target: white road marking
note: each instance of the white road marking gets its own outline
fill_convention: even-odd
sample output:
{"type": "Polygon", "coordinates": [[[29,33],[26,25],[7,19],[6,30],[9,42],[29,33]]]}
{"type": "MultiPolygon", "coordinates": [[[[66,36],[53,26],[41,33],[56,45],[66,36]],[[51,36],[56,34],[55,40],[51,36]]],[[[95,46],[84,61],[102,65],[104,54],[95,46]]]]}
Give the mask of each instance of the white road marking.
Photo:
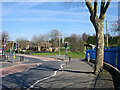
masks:
{"type": "Polygon", "coordinates": [[[63,69],[63,65],[65,64],[61,64],[60,67],[60,69],[55,71],[54,74],[48,77],[38,80],[26,90],[30,90],[28,89],[32,88],[38,83],[42,81],[50,78],[56,75],[58,71],[63,69]]]}
{"type": "Polygon", "coordinates": [[[22,62],[28,62],[28,60],[26,59],[22,62]]]}

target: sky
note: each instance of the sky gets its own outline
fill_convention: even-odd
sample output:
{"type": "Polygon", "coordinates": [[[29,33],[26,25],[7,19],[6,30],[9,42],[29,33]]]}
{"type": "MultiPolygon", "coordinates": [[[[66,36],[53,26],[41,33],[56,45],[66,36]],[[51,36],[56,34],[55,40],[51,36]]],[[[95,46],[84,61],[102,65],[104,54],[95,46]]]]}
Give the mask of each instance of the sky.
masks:
{"type": "MultiPolygon", "coordinates": [[[[81,35],[84,33],[90,34],[91,35],[95,34],[95,31],[93,26],[89,19],[90,15],[88,10],[84,3],[81,3],[79,4],[75,2],[74,3],[56,2],[2,2],[2,29],[3,31],[7,31],[9,34],[9,40],[14,41],[18,38],[24,38],[30,40],[31,40],[33,35],[38,35],[43,34],[50,33],[51,30],[56,29],[62,32],[63,36],[65,35],[69,36],[74,33],[74,34],[81,35]]],[[[105,21],[106,19],[108,22],[108,31],[110,31],[110,23],[118,19],[118,3],[116,2],[112,2],[106,13],[105,21]]],[[[99,2],[98,9],[99,9],[100,4],[99,2]]],[[[106,33],[106,30],[104,30],[104,33],[106,33]]],[[[99,15],[99,12],[98,13],[99,15]]]]}

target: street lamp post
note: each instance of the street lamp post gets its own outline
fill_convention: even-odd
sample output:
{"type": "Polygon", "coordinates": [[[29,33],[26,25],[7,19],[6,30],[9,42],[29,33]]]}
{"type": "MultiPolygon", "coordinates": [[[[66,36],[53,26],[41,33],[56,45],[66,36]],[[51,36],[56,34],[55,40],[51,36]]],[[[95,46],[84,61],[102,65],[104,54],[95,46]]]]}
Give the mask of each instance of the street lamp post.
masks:
{"type": "Polygon", "coordinates": [[[107,48],[108,46],[108,35],[107,24],[107,19],[106,21],[106,34],[107,44],[107,48]]]}
{"type": "MultiPolygon", "coordinates": [[[[59,57],[60,55],[61,44],[61,37],[62,38],[66,37],[62,35],[61,35],[60,31],[59,33],[59,57]]],[[[64,39],[62,42],[63,43],[64,43],[64,39]]]]}
{"type": "Polygon", "coordinates": [[[59,57],[60,55],[60,31],[59,33],[59,57]]]}

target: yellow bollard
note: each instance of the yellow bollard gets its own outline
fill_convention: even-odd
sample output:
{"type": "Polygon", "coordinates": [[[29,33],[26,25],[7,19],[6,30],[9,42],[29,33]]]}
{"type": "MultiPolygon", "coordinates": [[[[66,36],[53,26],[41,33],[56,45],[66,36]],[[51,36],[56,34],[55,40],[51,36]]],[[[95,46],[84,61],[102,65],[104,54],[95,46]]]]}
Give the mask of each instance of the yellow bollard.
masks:
{"type": "Polygon", "coordinates": [[[15,59],[15,54],[14,57],[15,59]]]}

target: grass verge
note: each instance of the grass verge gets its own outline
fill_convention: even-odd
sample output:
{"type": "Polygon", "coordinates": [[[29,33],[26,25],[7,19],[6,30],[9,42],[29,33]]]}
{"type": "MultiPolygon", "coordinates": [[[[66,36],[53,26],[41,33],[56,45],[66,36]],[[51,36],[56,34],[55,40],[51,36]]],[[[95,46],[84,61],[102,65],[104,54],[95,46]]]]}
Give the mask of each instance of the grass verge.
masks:
{"type": "MultiPolygon", "coordinates": [[[[71,56],[69,57],[74,58],[85,58],[85,53],[81,52],[77,53],[69,51],[68,52],[67,57],[71,56]]],[[[55,55],[60,53],[58,52],[48,52],[46,53],[33,53],[29,55],[33,55],[44,56],[55,56],[55,55]]],[[[61,55],[65,55],[67,53],[65,52],[60,52],[61,55]]]]}

